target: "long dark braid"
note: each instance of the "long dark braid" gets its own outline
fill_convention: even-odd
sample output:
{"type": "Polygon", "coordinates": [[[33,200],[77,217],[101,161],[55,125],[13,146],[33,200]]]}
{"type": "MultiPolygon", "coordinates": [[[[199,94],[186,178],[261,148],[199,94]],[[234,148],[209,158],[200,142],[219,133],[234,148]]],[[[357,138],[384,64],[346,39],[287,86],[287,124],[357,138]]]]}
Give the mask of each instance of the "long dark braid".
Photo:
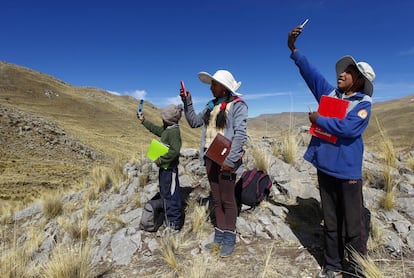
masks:
{"type": "Polygon", "coordinates": [[[219,112],[216,119],[216,127],[220,129],[222,129],[226,126],[227,118],[226,108],[227,104],[230,100],[231,94],[228,90],[226,99],[222,104],[219,112]]]}
{"type": "MultiPolygon", "coordinates": [[[[232,93],[228,90],[226,90],[226,100],[222,103],[221,104],[220,111],[217,116],[216,121],[216,127],[219,128],[224,128],[226,125],[227,118],[226,111],[226,107],[228,102],[230,102],[232,93]]],[[[207,109],[205,114],[203,116],[203,121],[206,126],[209,124],[211,112],[213,110],[207,109]]],[[[213,100],[214,105],[218,104],[217,103],[217,99],[213,100]]]]}
{"type": "Polygon", "coordinates": [[[206,126],[208,126],[210,118],[211,110],[209,109],[208,108],[206,112],[203,116],[203,121],[206,126]]]}

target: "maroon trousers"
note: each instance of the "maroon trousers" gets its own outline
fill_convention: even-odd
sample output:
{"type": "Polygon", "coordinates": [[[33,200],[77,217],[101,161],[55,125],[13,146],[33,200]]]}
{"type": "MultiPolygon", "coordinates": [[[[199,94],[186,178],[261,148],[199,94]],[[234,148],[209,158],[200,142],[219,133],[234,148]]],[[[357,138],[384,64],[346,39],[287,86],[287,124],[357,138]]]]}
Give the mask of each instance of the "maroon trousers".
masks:
{"type": "Polygon", "coordinates": [[[215,216],[216,216],[217,227],[221,230],[236,231],[237,207],[235,196],[235,191],[236,175],[231,173],[223,172],[220,171],[220,165],[219,165],[206,157],[205,159],[206,165],[206,170],[212,193],[213,199],[215,216]]]}

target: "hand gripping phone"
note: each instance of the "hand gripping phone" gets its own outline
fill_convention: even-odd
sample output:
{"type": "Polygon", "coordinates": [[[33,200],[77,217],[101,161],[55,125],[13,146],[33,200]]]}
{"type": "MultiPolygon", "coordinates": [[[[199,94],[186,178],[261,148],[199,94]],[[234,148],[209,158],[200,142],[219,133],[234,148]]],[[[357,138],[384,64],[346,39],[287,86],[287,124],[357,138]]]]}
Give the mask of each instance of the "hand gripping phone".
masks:
{"type": "Polygon", "coordinates": [[[180,82],[181,88],[182,91],[184,96],[187,97],[187,90],[186,92],[184,81],[181,80],[180,82]]]}

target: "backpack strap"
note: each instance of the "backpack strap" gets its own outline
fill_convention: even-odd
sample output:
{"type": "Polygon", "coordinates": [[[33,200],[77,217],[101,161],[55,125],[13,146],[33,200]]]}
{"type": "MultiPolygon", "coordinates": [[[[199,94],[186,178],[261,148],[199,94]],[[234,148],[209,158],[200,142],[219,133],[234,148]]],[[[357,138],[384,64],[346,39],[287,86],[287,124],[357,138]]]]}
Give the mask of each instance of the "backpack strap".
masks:
{"type": "Polygon", "coordinates": [[[258,172],[257,169],[253,169],[249,171],[245,171],[242,176],[244,181],[243,180],[243,184],[242,187],[245,188],[254,178],[257,172],[258,172]],[[249,175],[245,180],[245,177],[248,173],[249,175]]]}
{"type": "Polygon", "coordinates": [[[258,195],[260,194],[259,189],[260,181],[268,175],[264,172],[263,171],[257,180],[256,185],[256,194],[258,195]]]}

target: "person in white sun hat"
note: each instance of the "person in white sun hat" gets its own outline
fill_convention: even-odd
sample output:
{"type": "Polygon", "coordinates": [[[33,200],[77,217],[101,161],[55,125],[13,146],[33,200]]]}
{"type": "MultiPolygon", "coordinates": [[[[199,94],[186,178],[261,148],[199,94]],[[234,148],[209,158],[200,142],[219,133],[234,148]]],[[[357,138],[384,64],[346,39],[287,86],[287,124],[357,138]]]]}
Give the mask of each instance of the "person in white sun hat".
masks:
{"type": "Polygon", "coordinates": [[[309,112],[309,118],[310,122],[320,127],[329,134],[338,137],[335,143],[313,136],[303,157],[316,167],[324,222],[324,263],[323,268],[317,277],[342,277],[342,273],[349,272],[356,274],[358,268],[352,250],[364,257],[367,253],[367,244],[370,214],[368,209],[364,207],[362,187],[362,166],[364,145],[362,135],[368,125],[371,114],[371,97],[373,93],[373,82],[375,75],[373,68],[367,62],[357,62],[350,56],[345,56],[336,62],[337,86],[330,85],[323,76],[310,64],[306,58],[295,46],[295,41],[302,31],[302,27],[298,26],[292,29],[288,34],[288,46],[291,51],[290,57],[298,67],[302,76],[318,103],[325,96],[347,100],[347,108],[343,119],[322,116],[317,112],[309,112]],[[347,251],[349,260],[345,260],[347,251]]]}
{"type": "Polygon", "coordinates": [[[242,83],[237,82],[231,73],[226,70],[218,70],[212,75],[206,72],[201,72],[197,75],[202,82],[210,85],[210,89],[213,95],[213,99],[209,101],[203,110],[198,115],[194,110],[192,99],[190,92],[186,92],[180,91],[180,95],[183,101],[185,116],[189,124],[193,128],[202,127],[200,147],[200,154],[201,160],[205,165],[213,199],[214,207],[215,222],[214,241],[204,246],[208,249],[220,247],[220,257],[227,257],[231,255],[234,249],[236,240],[236,230],[237,206],[235,197],[236,173],[238,169],[244,152],[243,147],[247,139],[247,125],[248,109],[246,104],[237,91],[242,83]],[[223,135],[232,141],[231,149],[222,166],[218,164],[204,155],[213,140],[218,133],[223,135]]]}

